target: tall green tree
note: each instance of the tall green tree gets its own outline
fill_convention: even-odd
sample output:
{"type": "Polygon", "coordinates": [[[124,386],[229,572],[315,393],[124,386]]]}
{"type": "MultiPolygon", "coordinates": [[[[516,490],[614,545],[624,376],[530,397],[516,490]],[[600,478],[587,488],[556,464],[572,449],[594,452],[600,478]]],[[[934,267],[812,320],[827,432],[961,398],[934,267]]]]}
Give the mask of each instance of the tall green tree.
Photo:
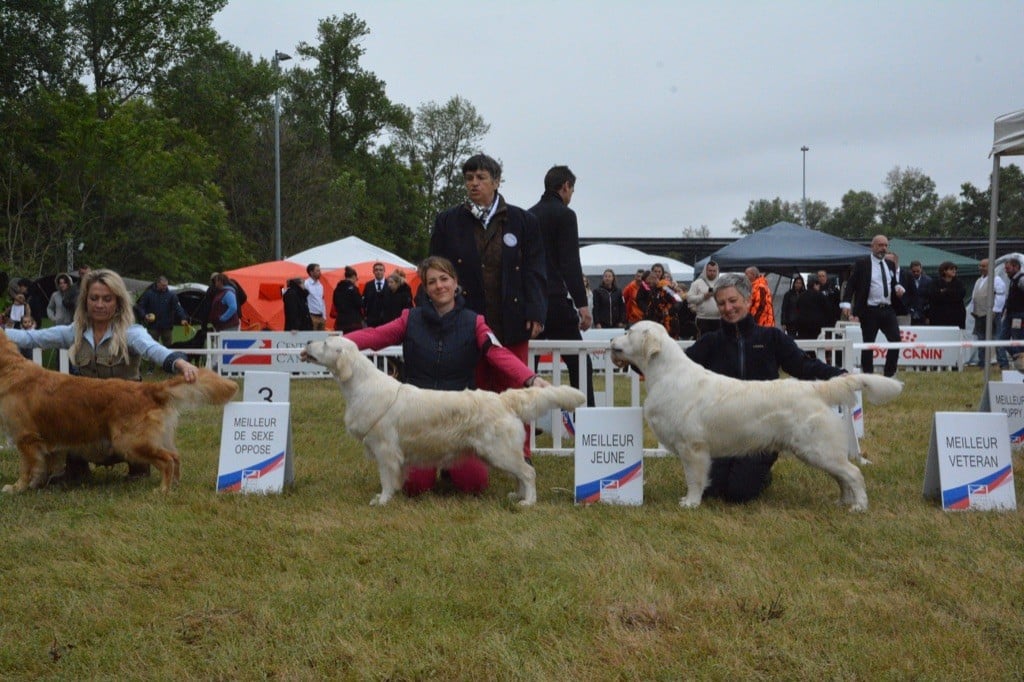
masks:
{"type": "Polygon", "coordinates": [[[751,200],[742,219],[733,219],[733,231],[743,235],[747,235],[781,221],[801,223],[801,205],[794,205],[777,197],[771,200],[765,199],[751,200]]]}
{"type": "MultiPolygon", "coordinates": [[[[803,206],[802,201],[790,202],[777,197],[771,200],[765,199],[751,200],[742,219],[733,219],[733,231],[745,235],[752,233],[779,222],[789,222],[797,224],[803,224],[803,206]]],[[[815,200],[807,200],[807,227],[811,229],[817,229],[819,224],[828,217],[830,210],[825,201],[815,200]]]]}
{"type": "Polygon", "coordinates": [[[490,127],[469,101],[459,96],[454,96],[443,104],[428,102],[423,104],[417,109],[411,129],[402,138],[402,147],[413,165],[418,164],[422,172],[423,186],[426,197],[426,219],[431,218],[442,210],[461,201],[464,194],[464,187],[461,166],[466,159],[479,149],[490,127]]]}
{"type": "MultiPolygon", "coordinates": [[[[1000,169],[999,190],[999,217],[998,234],[1003,237],[1024,236],[1024,172],[1014,163],[1000,169]]],[[[963,237],[987,237],[990,227],[991,187],[982,191],[969,182],[961,184],[961,192],[958,204],[958,217],[951,235],[963,237]]]]}
{"type": "Polygon", "coordinates": [[[213,16],[227,4],[227,0],[72,0],[68,3],[71,29],[97,100],[97,111],[102,118],[108,115],[112,105],[120,104],[137,95],[148,94],[156,82],[171,68],[213,41],[216,35],[211,26],[213,16]]]}
{"type": "Polygon", "coordinates": [[[858,191],[850,190],[843,195],[840,206],[832,212],[826,220],[822,221],[820,228],[824,232],[846,239],[869,239],[879,231],[877,219],[877,197],[869,191],[858,191]]]}
{"type": "MultiPolygon", "coordinates": [[[[159,81],[153,92],[154,103],[163,114],[202,136],[217,160],[215,179],[221,190],[231,224],[253,247],[254,255],[262,260],[273,257],[274,228],[273,198],[274,194],[273,94],[278,81],[270,62],[266,60],[255,62],[251,56],[224,42],[218,42],[190,56],[159,81]]],[[[282,159],[287,162],[287,169],[294,169],[295,150],[286,129],[282,144],[282,159]]]]}
{"type": "Polygon", "coordinates": [[[291,99],[289,108],[296,126],[303,134],[309,133],[313,142],[325,140],[332,155],[337,161],[343,161],[353,154],[370,152],[383,133],[390,130],[407,130],[413,118],[408,108],[390,101],[385,92],[385,83],[374,74],[364,69],[358,62],[365,52],[361,42],[370,32],[366,23],[354,14],[346,14],[339,18],[335,16],[319,21],[317,31],[319,42],[314,45],[302,41],[295,50],[302,61],[312,60],[316,62],[312,70],[297,66],[289,72],[291,99]]]}
{"type": "Polygon", "coordinates": [[[34,89],[63,91],[69,88],[81,90],[76,81],[81,67],[74,60],[74,38],[71,31],[67,9],[63,0],[8,0],[0,5],[0,43],[3,47],[0,57],[0,100],[10,99],[34,89]]]}
{"type": "Polygon", "coordinates": [[[91,101],[86,98],[65,98],[45,90],[39,90],[5,103],[0,110],[0,200],[4,207],[0,240],[0,257],[6,270],[29,275],[62,268],[61,256],[67,242],[80,227],[85,210],[91,202],[91,187],[80,182],[78,170],[86,160],[81,156],[70,153],[65,142],[69,130],[83,125],[91,116],[91,101]]]}
{"type": "Polygon", "coordinates": [[[143,102],[135,102],[118,107],[109,119],[86,121],[87,131],[69,131],[70,150],[89,160],[81,169],[81,186],[90,187],[93,199],[84,215],[88,218],[75,237],[86,243],[86,254],[92,263],[112,267],[127,275],[147,277],[160,272],[172,278],[205,279],[209,272],[228,264],[239,264],[252,261],[241,238],[230,229],[218,186],[212,180],[216,161],[198,135],[163,117],[143,102]]]}
{"type": "Polygon", "coordinates": [[[939,202],[935,182],[920,169],[909,167],[905,169],[897,166],[888,172],[884,181],[886,192],[879,198],[879,217],[884,230],[890,236],[913,238],[934,234],[936,230],[935,212],[939,202]]]}

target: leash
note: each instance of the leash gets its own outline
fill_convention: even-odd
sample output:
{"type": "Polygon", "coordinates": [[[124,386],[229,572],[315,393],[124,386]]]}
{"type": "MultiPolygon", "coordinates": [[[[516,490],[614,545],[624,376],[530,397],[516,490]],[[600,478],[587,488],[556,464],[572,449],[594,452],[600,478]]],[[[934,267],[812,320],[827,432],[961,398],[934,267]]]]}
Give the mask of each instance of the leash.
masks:
{"type": "Polygon", "coordinates": [[[405,384],[399,384],[399,387],[391,401],[383,412],[375,420],[362,439],[361,441],[365,446],[365,440],[396,403],[400,394],[405,387],[405,384]]]}

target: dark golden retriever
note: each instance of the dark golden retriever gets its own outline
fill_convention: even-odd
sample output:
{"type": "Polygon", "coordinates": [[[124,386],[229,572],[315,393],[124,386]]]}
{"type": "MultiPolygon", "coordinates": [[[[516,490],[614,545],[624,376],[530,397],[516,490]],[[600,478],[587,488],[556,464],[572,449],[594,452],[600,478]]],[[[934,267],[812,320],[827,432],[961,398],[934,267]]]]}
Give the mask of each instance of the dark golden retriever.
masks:
{"type": "Polygon", "coordinates": [[[3,492],[12,493],[42,486],[47,482],[49,458],[63,451],[73,450],[88,458],[92,455],[116,453],[130,462],[146,463],[156,467],[161,475],[161,491],[166,492],[180,478],[180,462],[173,440],[180,408],[208,404],[221,405],[231,400],[237,390],[237,383],[200,368],[197,381],[189,385],[181,376],[162,382],[147,383],[115,379],[95,379],[71,376],[45,369],[23,357],[13,343],[0,332],[0,415],[7,433],[21,454],[20,474],[16,483],[3,486],[3,492]]]}

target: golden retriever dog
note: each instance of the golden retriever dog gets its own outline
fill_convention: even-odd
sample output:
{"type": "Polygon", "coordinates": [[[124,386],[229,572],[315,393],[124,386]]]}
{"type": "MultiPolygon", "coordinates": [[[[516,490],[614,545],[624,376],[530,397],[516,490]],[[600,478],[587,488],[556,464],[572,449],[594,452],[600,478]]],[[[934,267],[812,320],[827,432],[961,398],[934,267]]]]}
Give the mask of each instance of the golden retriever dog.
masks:
{"type": "Polygon", "coordinates": [[[571,387],[524,388],[497,393],[480,390],[448,391],[427,390],[399,382],[376,368],[370,359],[363,355],[351,340],[332,335],[325,340],[308,342],[302,358],[324,366],[336,377],[346,403],[344,422],[347,431],[363,443],[367,456],[377,462],[382,490],[371,501],[371,505],[385,505],[402,487],[405,464],[444,466],[469,448],[493,466],[518,478],[518,491],[509,495],[523,506],[536,503],[535,471],[523,456],[524,421],[532,421],[551,409],[573,409],[586,402],[584,394],[571,387]]]}
{"type": "Polygon", "coordinates": [[[49,458],[63,451],[74,451],[88,458],[116,453],[128,461],[151,464],[161,473],[161,492],[167,492],[180,478],[179,456],[173,444],[179,409],[206,404],[221,405],[231,400],[238,388],[236,383],[201,368],[196,382],[190,385],[180,376],[161,382],[148,383],[115,379],[95,379],[67,375],[46,369],[23,357],[12,342],[0,332],[0,417],[8,434],[20,453],[20,475],[16,483],[3,486],[3,492],[12,493],[40,487],[47,482],[49,458]]]}
{"type": "Polygon", "coordinates": [[[647,392],[643,410],[647,422],[662,444],[681,459],[687,485],[687,494],[679,500],[682,507],[700,506],[713,457],[743,455],[766,451],[788,451],[810,466],[824,470],[838,482],[841,492],[840,502],[853,511],[865,510],[868,504],[863,475],[848,459],[848,438],[843,421],[832,406],[854,406],[858,389],[870,402],[883,403],[899,396],[903,384],[887,377],[853,373],[822,381],[777,380],[771,381],[742,381],[711,372],[691,360],[660,324],[644,321],[633,325],[625,334],[610,341],[612,360],[620,366],[635,365],[645,376],[647,392]]]}

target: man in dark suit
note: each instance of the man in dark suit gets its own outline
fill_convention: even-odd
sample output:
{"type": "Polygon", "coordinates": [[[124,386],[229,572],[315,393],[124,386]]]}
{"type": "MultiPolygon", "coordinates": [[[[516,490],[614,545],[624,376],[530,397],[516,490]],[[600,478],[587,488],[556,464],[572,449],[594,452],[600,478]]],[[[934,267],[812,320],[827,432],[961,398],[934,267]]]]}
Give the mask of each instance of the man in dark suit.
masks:
{"type": "MultiPolygon", "coordinates": [[[[893,298],[903,294],[903,287],[896,281],[893,269],[885,259],[889,240],[883,235],[876,235],[871,242],[871,256],[856,261],[843,296],[842,306],[844,318],[849,316],[852,307],[852,314],[860,323],[864,343],[873,343],[880,330],[888,342],[897,343],[901,340],[896,312],[892,304],[893,298]]],[[[890,378],[896,374],[899,355],[899,349],[889,349],[886,353],[884,375],[890,378]]],[[[873,350],[869,348],[861,352],[861,368],[864,373],[873,373],[873,350]]]]}
{"type": "Polygon", "coordinates": [[[363,293],[363,308],[365,312],[366,326],[375,327],[384,323],[384,307],[385,299],[390,293],[385,281],[385,267],[383,263],[377,261],[372,267],[374,278],[365,285],[363,293]]]}
{"type": "MultiPolygon", "coordinates": [[[[581,330],[586,331],[593,324],[584,284],[579,252],[578,224],[575,212],[568,207],[574,192],[576,177],[567,166],[553,166],[544,177],[544,192],[540,201],[528,210],[537,217],[544,245],[547,267],[547,314],[543,331],[539,338],[553,340],[581,340],[581,330]]],[[[566,354],[565,359],[571,385],[579,389],[580,383],[578,356],[566,354]]],[[[587,379],[587,406],[595,406],[592,380],[587,379]]],[[[588,354],[586,358],[588,377],[592,377],[592,365],[588,354]]]]}
{"type": "Polygon", "coordinates": [[[908,287],[905,302],[911,316],[911,325],[926,325],[928,313],[928,297],[932,279],[924,272],[922,263],[917,260],[913,260],[910,265],[912,287],[908,287]]]}
{"type": "MultiPolygon", "coordinates": [[[[477,154],[466,160],[462,167],[468,202],[442,212],[435,218],[428,253],[446,258],[454,265],[466,307],[482,315],[500,342],[525,363],[530,339],[537,337],[543,329],[547,308],[545,255],[536,217],[524,209],[508,204],[498,190],[501,180],[501,165],[489,155],[477,154]]],[[[500,391],[510,387],[483,363],[477,371],[477,388],[500,391]]]]}

